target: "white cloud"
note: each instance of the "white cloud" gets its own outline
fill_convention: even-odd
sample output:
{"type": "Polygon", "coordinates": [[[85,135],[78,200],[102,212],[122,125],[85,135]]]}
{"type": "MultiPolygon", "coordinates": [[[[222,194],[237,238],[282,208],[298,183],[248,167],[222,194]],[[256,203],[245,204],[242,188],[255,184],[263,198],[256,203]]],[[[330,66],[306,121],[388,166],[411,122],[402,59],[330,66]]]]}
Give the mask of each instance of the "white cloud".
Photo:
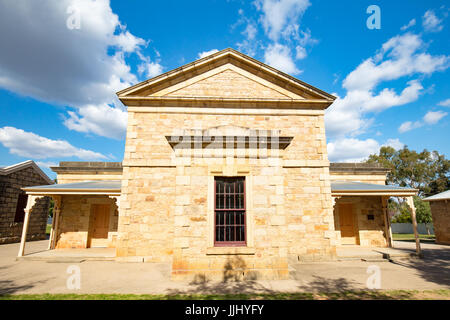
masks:
{"type": "Polygon", "coordinates": [[[212,50],[200,52],[198,55],[199,60],[200,59],[206,57],[215,53],[219,52],[219,50],[217,49],[212,49],[212,50]]]}
{"type": "Polygon", "coordinates": [[[418,99],[420,92],[423,88],[419,81],[415,80],[412,80],[407,83],[409,85],[404,88],[400,94],[397,94],[393,89],[387,88],[384,89],[376,95],[372,96],[363,102],[362,106],[364,111],[369,112],[379,112],[385,109],[396,106],[403,105],[418,99]]]}
{"type": "Polygon", "coordinates": [[[408,81],[399,94],[392,88],[383,88],[377,92],[377,88],[384,82],[390,81],[417,74],[429,75],[434,72],[444,70],[448,67],[450,58],[444,55],[434,56],[423,51],[425,46],[422,40],[418,35],[407,33],[392,38],[385,42],[380,50],[372,57],[364,61],[343,80],[343,87],[348,91],[344,97],[339,97],[327,111],[325,117],[327,133],[331,138],[349,135],[353,136],[362,133],[371,123],[370,113],[379,112],[392,107],[403,105],[417,100],[423,89],[418,79],[408,81]]]}
{"type": "Polygon", "coordinates": [[[425,126],[423,125],[431,125],[435,124],[448,114],[448,113],[441,111],[428,111],[424,116],[422,120],[414,121],[416,122],[408,121],[402,123],[398,129],[399,132],[402,133],[425,126]]]}
{"type": "Polygon", "coordinates": [[[396,150],[402,149],[405,145],[405,144],[401,142],[398,138],[394,139],[389,139],[382,145],[384,146],[388,146],[394,148],[396,150]]]}
{"type": "Polygon", "coordinates": [[[443,28],[441,19],[437,18],[433,10],[429,10],[427,11],[426,11],[422,19],[422,24],[426,32],[438,32],[442,30],[443,28]]]}
{"type": "Polygon", "coordinates": [[[294,62],[291,57],[291,53],[289,48],[290,47],[276,43],[268,46],[266,50],[264,55],[264,59],[265,63],[273,67],[289,74],[298,74],[302,72],[296,67],[294,62]]]}
{"type": "MultiPolygon", "coordinates": [[[[145,58],[145,63],[149,64],[151,60],[141,52],[149,42],[132,34],[120,23],[119,18],[111,9],[109,0],[87,0],[31,1],[24,4],[19,1],[2,1],[0,3],[0,30],[10,30],[14,27],[14,32],[0,32],[0,42],[9,44],[0,50],[0,87],[41,101],[68,106],[75,109],[74,114],[82,118],[81,111],[86,105],[97,106],[102,111],[105,104],[110,104],[112,109],[122,110],[120,104],[115,95],[116,92],[137,82],[138,80],[125,60],[125,55],[138,54],[140,59],[145,58]],[[70,17],[66,10],[71,6],[76,7],[80,14],[80,29],[69,29],[66,22],[70,17]]],[[[98,127],[104,120],[96,118],[84,119],[84,123],[93,122],[89,125],[77,127],[81,131],[86,133],[90,127],[98,127]]],[[[119,134],[112,134],[108,127],[93,133],[105,136],[118,138],[119,134]]],[[[150,64],[148,73],[155,72],[155,66],[150,64]]],[[[111,113],[120,116],[120,111],[111,113]]],[[[119,129],[124,132],[125,127],[119,129]]]]}
{"type": "Polygon", "coordinates": [[[238,21],[234,24],[233,24],[231,28],[234,29],[239,26],[244,25],[245,27],[241,34],[245,38],[241,41],[236,43],[238,50],[248,55],[253,56],[255,55],[259,45],[259,41],[256,38],[258,31],[258,26],[254,19],[247,17],[242,9],[238,10],[239,17],[238,21]]]}
{"type": "Polygon", "coordinates": [[[12,127],[4,127],[0,129],[0,143],[7,148],[8,148],[10,153],[24,157],[35,159],[75,157],[85,160],[89,160],[106,159],[107,157],[100,153],[75,147],[66,141],[64,140],[53,140],[40,136],[36,134],[12,127]]]}
{"type": "Polygon", "coordinates": [[[36,163],[39,167],[47,169],[50,169],[50,167],[54,167],[58,166],[58,163],[54,162],[36,161],[36,163]]]}
{"type": "Polygon", "coordinates": [[[127,112],[118,108],[112,107],[106,104],[100,105],[86,105],[79,108],[77,113],[68,110],[69,117],[64,120],[64,123],[69,129],[81,132],[89,133],[90,132],[100,135],[120,139],[125,135],[127,122],[127,112]]]}
{"type": "Polygon", "coordinates": [[[246,27],[244,31],[242,33],[247,39],[251,41],[251,40],[255,39],[255,37],[257,33],[257,28],[254,23],[250,22],[248,22],[246,27]]]}
{"type": "Polygon", "coordinates": [[[146,71],[147,76],[152,78],[155,77],[163,72],[163,66],[158,63],[153,62],[149,62],[146,66],[146,71]]]}
{"type": "Polygon", "coordinates": [[[409,21],[408,24],[405,25],[401,27],[401,30],[404,31],[410,28],[411,27],[416,25],[416,19],[413,19],[409,21]]]}
{"type": "Polygon", "coordinates": [[[445,100],[444,100],[438,103],[438,105],[443,106],[450,106],[450,98],[445,100]]]}
{"type": "Polygon", "coordinates": [[[363,62],[345,78],[342,86],[348,90],[369,90],[373,89],[380,83],[384,81],[394,80],[407,75],[411,75],[415,73],[430,74],[436,71],[443,70],[448,67],[449,57],[444,55],[438,56],[433,56],[423,52],[417,52],[424,47],[423,41],[418,35],[407,33],[407,34],[396,36],[384,43],[379,53],[363,62]]]}
{"type": "Polygon", "coordinates": [[[297,46],[296,49],[296,59],[300,60],[305,58],[307,55],[306,50],[305,48],[301,46],[297,46]]]}
{"type": "Polygon", "coordinates": [[[272,41],[277,42],[282,32],[288,27],[296,24],[311,3],[307,0],[260,0],[256,2],[257,8],[263,12],[261,20],[266,33],[272,41]]]}
{"type": "Polygon", "coordinates": [[[398,130],[401,134],[402,133],[418,128],[419,128],[423,126],[423,123],[419,121],[412,122],[410,121],[406,121],[399,126],[398,130]]]}
{"type": "MultiPolygon", "coordinates": [[[[139,56],[142,62],[138,65],[138,73],[141,74],[145,74],[147,78],[152,78],[157,76],[163,73],[163,67],[160,63],[160,59],[158,58],[157,57],[156,61],[151,61],[149,57],[143,55],[139,52],[138,51],[138,56],[139,56]]],[[[159,54],[158,52],[158,56],[159,58],[159,54]]]]}
{"type": "Polygon", "coordinates": [[[141,46],[145,46],[147,42],[143,39],[136,37],[130,33],[131,32],[125,30],[125,31],[119,34],[114,37],[114,40],[119,47],[125,52],[135,52],[139,50],[141,46]]]}
{"type": "Polygon", "coordinates": [[[242,41],[237,43],[238,49],[243,51],[251,55],[255,54],[258,48],[263,48],[265,62],[273,67],[290,74],[296,75],[302,72],[297,67],[295,61],[303,59],[307,57],[307,52],[306,47],[319,42],[312,38],[310,30],[305,31],[300,29],[300,21],[304,13],[311,4],[308,0],[256,0],[253,3],[261,14],[259,20],[263,27],[265,36],[269,39],[269,44],[262,46],[256,38],[257,30],[257,26],[253,20],[244,16],[244,10],[239,10],[240,18],[233,28],[237,25],[245,24],[246,28],[242,33],[246,38],[242,41]],[[295,52],[291,53],[291,48],[295,48],[295,52]]]}
{"type": "Polygon", "coordinates": [[[343,138],[345,139],[340,139],[334,142],[330,142],[327,144],[328,154],[330,161],[341,162],[359,162],[363,161],[367,159],[369,155],[374,154],[379,152],[380,146],[376,140],[372,139],[361,140],[353,138],[343,138]]]}
{"type": "Polygon", "coordinates": [[[439,111],[430,111],[428,112],[427,112],[423,119],[425,123],[430,125],[435,124],[448,114],[447,112],[439,111]]]}
{"type": "Polygon", "coordinates": [[[328,154],[330,161],[339,162],[362,162],[368,159],[371,154],[377,154],[381,146],[390,146],[397,150],[403,148],[404,144],[397,138],[393,139],[388,139],[384,144],[380,145],[377,141],[373,139],[369,139],[363,140],[355,138],[342,138],[335,141],[327,143],[328,154]]]}

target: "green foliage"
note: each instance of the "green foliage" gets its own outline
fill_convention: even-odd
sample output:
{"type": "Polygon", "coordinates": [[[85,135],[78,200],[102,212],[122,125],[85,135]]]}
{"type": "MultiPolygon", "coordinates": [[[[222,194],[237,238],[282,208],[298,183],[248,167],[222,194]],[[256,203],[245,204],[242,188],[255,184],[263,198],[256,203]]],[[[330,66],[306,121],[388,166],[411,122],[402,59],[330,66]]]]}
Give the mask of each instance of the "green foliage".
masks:
{"type": "MultiPolygon", "coordinates": [[[[430,207],[429,203],[422,201],[421,197],[428,196],[448,190],[450,187],[450,161],[436,151],[430,152],[425,149],[419,153],[413,150],[409,150],[406,145],[403,149],[397,150],[391,147],[381,147],[378,154],[370,155],[367,163],[377,163],[390,170],[387,176],[387,184],[395,184],[404,187],[414,188],[419,190],[419,196],[414,196],[414,204],[416,208],[416,219],[418,223],[431,223],[432,219],[430,207]]],[[[397,213],[392,220],[393,223],[411,223],[411,216],[410,211],[406,203],[401,201],[389,201],[389,209],[397,213]]]]}
{"type": "MultiPolygon", "coordinates": [[[[392,223],[412,223],[412,220],[410,210],[406,203],[407,202],[399,202],[391,201],[388,208],[394,211],[399,212],[399,214],[395,215],[392,220],[392,223]]],[[[424,201],[418,196],[414,196],[414,203],[416,210],[416,219],[417,223],[431,223],[432,221],[431,211],[429,203],[424,201]]]]}
{"type": "Polygon", "coordinates": [[[368,163],[380,163],[383,167],[391,169],[387,176],[387,180],[388,184],[396,184],[403,187],[407,187],[419,189],[419,196],[428,196],[448,190],[450,183],[450,161],[436,151],[430,152],[425,149],[419,153],[413,150],[409,150],[406,145],[403,149],[396,150],[391,147],[380,147],[379,154],[369,155],[368,163]]]}
{"type": "Polygon", "coordinates": [[[430,204],[427,202],[423,201],[420,197],[416,196],[414,198],[414,204],[416,208],[416,217],[417,223],[423,223],[427,224],[432,222],[432,217],[431,213],[430,204]]]}
{"type": "Polygon", "coordinates": [[[394,216],[392,220],[392,223],[412,223],[412,220],[411,215],[409,211],[404,204],[400,209],[400,214],[394,216]]]}

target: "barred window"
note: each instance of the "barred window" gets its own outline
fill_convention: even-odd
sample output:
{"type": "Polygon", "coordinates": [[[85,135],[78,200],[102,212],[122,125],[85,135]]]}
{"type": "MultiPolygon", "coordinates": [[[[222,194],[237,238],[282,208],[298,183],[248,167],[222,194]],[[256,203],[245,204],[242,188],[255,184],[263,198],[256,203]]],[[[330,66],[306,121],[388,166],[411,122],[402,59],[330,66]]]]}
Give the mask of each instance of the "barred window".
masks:
{"type": "Polygon", "coordinates": [[[246,226],[245,191],[245,177],[215,177],[215,233],[214,237],[215,246],[246,246],[246,226]]]}

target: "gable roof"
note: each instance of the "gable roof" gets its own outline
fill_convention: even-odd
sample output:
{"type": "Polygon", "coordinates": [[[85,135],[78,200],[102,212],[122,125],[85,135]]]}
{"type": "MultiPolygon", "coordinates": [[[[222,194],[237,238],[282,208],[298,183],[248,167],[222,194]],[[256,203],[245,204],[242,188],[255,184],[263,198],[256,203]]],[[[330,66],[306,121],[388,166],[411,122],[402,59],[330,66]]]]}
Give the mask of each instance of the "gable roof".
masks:
{"type": "Polygon", "coordinates": [[[442,200],[446,200],[450,199],[450,190],[449,190],[442,192],[429,197],[423,199],[423,201],[433,201],[442,200]]]}
{"type": "Polygon", "coordinates": [[[28,160],[23,162],[12,165],[6,167],[0,168],[0,175],[7,175],[20,170],[25,169],[29,167],[33,168],[35,172],[39,174],[42,178],[50,184],[54,184],[54,181],[47,176],[39,167],[35,162],[31,160],[28,160]]]}
{"type": "Polygon", "coordinates": [[[195,102],[244,103],[254,103],[275,105],[279,107],[294,107],[320,109],[324,109],[331,105],[336,98],[328,93],[239,52],[233,49],[228,48],[175,69],[117,92],[118,97],[126,106],[153,105],[160,105],[168,102],[173,103],[181,100],[184,105],[195,102]],[[234,90],[231,95],[227,90],[227,86],[234,86],[234,89],[245,88],[241,90],[234,90]],[[208,93],[201,89],[204,85],[208,86],[208,93]],[[234,81],[227,81],[232,74],[234,81]]]}

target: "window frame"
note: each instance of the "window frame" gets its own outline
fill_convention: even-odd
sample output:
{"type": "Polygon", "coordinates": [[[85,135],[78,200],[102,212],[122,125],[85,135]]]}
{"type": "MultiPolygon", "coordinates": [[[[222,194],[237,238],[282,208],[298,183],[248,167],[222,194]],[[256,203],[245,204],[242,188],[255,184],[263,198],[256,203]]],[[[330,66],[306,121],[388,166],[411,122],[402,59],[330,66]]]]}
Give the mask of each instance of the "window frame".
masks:
{"type": "MultiPolygon", "coordinates": [[[[248,235],[247,230],[247,217],[246,180],[246,176],[214,176],[214,208],[213,206],[214,222],[213,226],[214,228],[213,237],[213,241],[214,247],[243,247],[247,246],[247,239],[248,235]],[[216,241],[217,231],[217,211],[227,212],[228,211],[242,211],[244,215],[244,225],[243,223],[244,231],[244,241],[216,241]],[[235,184],[242,178],[243,186],[243,193],[242,191],[243,199],[243,208],[229,208],[217,209],[217,179],[236,179],[235,184]]],[[[234,224],[230,225],[236,228],[236,226],[243,226],[240,224],[236,224],[236,216],[235,219],[234,224]]],[[[233,193],[229,193],[231,194],[236,195],[236,188],[233,193]]],[[[224,200],[227,193],[224,191],[224,200]]],[[[227,226],[227,223],[222,226],[227,226]]]]}

